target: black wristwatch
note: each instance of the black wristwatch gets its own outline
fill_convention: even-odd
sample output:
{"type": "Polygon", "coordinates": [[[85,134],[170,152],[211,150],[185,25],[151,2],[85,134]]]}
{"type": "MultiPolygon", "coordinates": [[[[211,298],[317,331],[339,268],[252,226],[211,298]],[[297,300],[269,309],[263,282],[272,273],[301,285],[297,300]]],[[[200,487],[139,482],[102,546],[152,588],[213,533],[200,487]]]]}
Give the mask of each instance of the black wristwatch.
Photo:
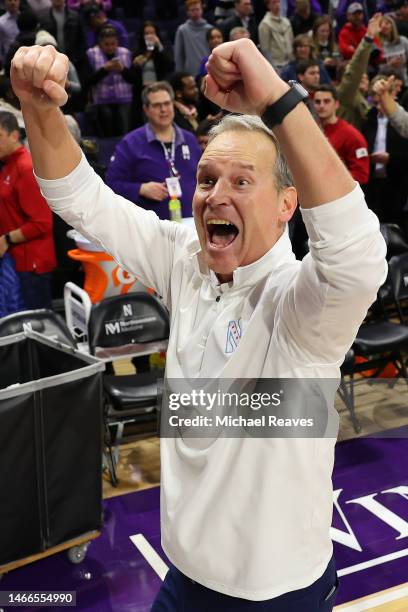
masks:
{"type": "Polygon", "coordinates": [[[9,233],[6,233],[5,235],[5,239],[8,246],[9,247],[13,245],[14,243],[12,241],[9,233]]]}
{"type": "Polygon", "coordinates": [[[301,84],[292,80],[288,82],[291,88],[280,98],[274,103],[266,109],[261,118],[267,127],[272,129],[276,124],[281,124],[286,115],[290,112],[301,102],[308,98],[308,92],[301,84]]]}

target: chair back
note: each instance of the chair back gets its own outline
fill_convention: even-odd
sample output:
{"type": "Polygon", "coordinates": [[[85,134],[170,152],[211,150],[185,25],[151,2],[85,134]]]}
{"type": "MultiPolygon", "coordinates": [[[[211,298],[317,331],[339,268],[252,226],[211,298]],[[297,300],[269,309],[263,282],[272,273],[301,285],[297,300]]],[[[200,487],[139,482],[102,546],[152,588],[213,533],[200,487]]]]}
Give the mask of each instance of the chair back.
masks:
{"type": "Polygon", "coordinates": [[[404,253],[408,253],[408,243],[405,238],[401,229],[398,225],[394,224],[380,224],[380,229],[386,243],[387,247],[387,259],[389,260],[393,257],[404,253]]]}
{"type": "Polygon", "coordinates": [[[403,310],[401,302],[408,300],[408,253],[406,253],[401,255],[395,256],[389,261],[389,277],[395,302],[396,302],[398,312],[402,323],[407,323],[407,317],[403,310]]]}
{"type": "Polygon", "coordinates": [[[161,302],[153,296],[145,292],[136,292],[107,298],[96,304],[92,308],[88,325],[88,341],[91,354],[95,354],[96,347],[105,348],[115,348],[127,345],[149,343],[168,339],[169,333],[169,320],[167,311],[161,302]]]}
{"type": "Polygon", "coordinates": [[[12,335],[28,329],[40,333],[47,337],[60,342],[72,348],[76,348],[76,344],[65,322],[60,315],[49,309],[39,309],[35,310],[30,310],[14,313],[0,319],[0,337],[12,335]]]}

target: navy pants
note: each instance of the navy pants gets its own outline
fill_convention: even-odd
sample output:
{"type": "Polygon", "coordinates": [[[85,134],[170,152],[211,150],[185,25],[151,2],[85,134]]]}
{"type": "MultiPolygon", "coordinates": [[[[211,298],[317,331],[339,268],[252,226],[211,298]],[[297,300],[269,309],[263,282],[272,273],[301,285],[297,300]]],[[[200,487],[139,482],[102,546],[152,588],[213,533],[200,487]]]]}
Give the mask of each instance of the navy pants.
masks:
{"type": "Polygon", "coordinates": [[[45,308],[52,309],[51,288],[51,274],[49,273],[37,274],[33,272],[18,272],[21,287],[22,299],[26,310],[45,308]]]}
{"type": "Polygon", "coordinates": [[[332,612],[338,587],[338,582],[333,557],[322,576],[311,585],[305,588],[290,592],[269,600],[259,601],[250,601],[225,595],[212,590],[192,581],[174,567],[169,570],[150,612],[289,612],[332,612]]]}

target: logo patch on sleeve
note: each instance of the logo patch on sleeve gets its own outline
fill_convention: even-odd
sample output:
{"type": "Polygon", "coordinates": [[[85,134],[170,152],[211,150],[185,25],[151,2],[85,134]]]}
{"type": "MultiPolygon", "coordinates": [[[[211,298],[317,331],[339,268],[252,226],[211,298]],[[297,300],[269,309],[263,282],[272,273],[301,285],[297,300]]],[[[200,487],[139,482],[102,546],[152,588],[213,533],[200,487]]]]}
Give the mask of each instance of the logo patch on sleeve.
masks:
{"type": "Polygon", "coordinates": [[[368,153],[367,148],[363,147],[356,150],[356,158],[358,159],[366,157],[368,157],[368,153]]]}

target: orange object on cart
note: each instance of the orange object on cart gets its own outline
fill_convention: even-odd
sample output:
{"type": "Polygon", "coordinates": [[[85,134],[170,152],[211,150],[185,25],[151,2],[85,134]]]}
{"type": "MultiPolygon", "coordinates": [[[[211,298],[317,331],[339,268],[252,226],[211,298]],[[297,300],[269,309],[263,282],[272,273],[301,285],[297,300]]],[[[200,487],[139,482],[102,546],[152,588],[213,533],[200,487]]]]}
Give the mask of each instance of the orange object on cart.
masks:
{"type": "Polygon", "coordinates": [[[131,291],[144,291],[146,289],[142,283],[119,266],[110,255],[104,252],[96,251],[88,251],[81,249],[68,250],[68,256],[76,261],[80,261],[83,266],[85,275],[84,284],[84,289],[88,294],[92,303],[96,303],[108,297],[121,294],[125,294],[131,291]]]}

